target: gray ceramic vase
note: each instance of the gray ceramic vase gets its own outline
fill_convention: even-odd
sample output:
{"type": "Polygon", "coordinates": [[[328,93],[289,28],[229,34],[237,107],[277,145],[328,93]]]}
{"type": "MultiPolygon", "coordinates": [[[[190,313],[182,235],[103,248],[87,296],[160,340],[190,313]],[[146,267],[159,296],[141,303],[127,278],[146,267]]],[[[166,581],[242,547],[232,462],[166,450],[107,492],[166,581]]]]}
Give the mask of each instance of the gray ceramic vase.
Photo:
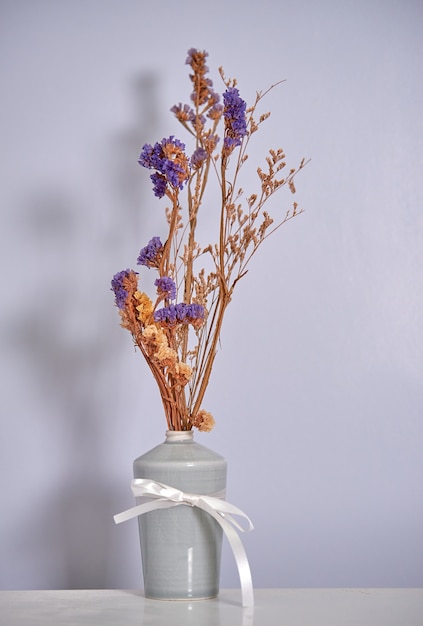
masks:
{"type": "MultiPolygon", "coordinates": [[[[222,528],[208,513],[192,506],[181,505],[171,508],[151,511],[138,517],[139,525],[144,583],[144,590],[146,597],[165,600],[202,599],[215,597],[219,591],[219,585],[222,539],[222,528]]],[[[225,494],[227,466],[224,458],[194,441],[192,431],[167,431],[165,441],[134,461],[134,477],[151,479],[191,494],[206,495],[225,494]]]]}

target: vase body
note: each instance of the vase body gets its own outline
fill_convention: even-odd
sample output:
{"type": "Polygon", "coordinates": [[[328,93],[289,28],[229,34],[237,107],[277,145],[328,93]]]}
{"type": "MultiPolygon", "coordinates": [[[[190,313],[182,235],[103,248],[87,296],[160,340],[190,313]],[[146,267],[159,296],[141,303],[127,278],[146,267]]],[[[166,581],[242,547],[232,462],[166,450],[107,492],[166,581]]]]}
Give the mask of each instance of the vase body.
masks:
{"type": "MultiPolygon", "coordinates": [[[[214,598],[219,592],[219,586],[222,538],[222,528],[208,513],[192,506],[180,505],[171,508],[151,511],[138,517],[144,582],[144,590],[146,597],[165,600],[214,598]]],[[[165,484],[189,494],[225,496],[227,464],[224,458],[194,441],[192,432],[168,431],[165,441],[134,461],[134,478],[147,478],[165,484]]]]}

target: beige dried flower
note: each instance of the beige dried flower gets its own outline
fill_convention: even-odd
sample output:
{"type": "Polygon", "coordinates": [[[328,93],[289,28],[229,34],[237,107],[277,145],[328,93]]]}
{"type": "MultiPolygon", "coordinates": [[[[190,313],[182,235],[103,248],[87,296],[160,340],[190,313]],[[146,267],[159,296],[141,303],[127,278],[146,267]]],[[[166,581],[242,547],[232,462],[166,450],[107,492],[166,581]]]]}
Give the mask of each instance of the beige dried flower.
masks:
{"type": "Polygon", "coordinates": [[[168,347],[168,341],[166,335],[162,329],[157,327],[154,323],[145,327],[142,334],[143,343],[146,348],[149,355],[154,356],[159,349],[168,347]]]}
{"type": "Polygon", "coordinates": [[[150,321],[153,311],[153,304],[149,297],[145,293],[138,291],[134,292],[134,297],[139,301],[139,305],[135,307],[138,312],[138,318],[144,325],[150,321]]]}
{"type": "Polygon", "coordinates": [[[181,362],[176,362],[173,367],[171,372],[177,383],[182,385],[186,385],[190,381],[192,374],[192,368],[187,363],[181,362]]]}
{"type": "Polygon", "coordinates": [[[206,432],[210,432],[213,428],[215,424],[215,421],[211,413],[201,409],[192,421],[192,423],[199,431],[206,432]]]}
{"type": "Polygon", "coordinates": [[[158,351],[154,354],[154,358],[158,361],[161,367],[172,367],[176,364],[177,356],[176,351],[171,348],[167,346],[161,345],[158,351]]]}

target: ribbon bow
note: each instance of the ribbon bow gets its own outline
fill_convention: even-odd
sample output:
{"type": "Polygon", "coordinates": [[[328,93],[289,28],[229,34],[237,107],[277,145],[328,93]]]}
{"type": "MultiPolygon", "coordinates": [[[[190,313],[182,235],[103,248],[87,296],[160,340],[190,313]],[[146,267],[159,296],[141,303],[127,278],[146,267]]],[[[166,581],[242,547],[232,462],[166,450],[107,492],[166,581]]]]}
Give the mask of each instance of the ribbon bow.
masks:
{"type": "Polygon", "coordinates": [[[121,523],[153,510],[169,508],[181,505],[197,507],[207,512],[219,523],[226,535],[232,549],[238,569],[241,587],[243,606],[254,606],[251,572],[245,550],[235,528],[242,532],[254,530],[253,524],[246,514],[233,505],[215,496],[185,493],[171,486],[148,479],[132,479],[131,486],[133,494],[136,498],[140,497],[149,498],[151,501],[140,504],[114,516],[115,524],[121,523]],[[235,515],[242,517],[247,523],[247,527],[243,528],[233,516],[235,515]]]}

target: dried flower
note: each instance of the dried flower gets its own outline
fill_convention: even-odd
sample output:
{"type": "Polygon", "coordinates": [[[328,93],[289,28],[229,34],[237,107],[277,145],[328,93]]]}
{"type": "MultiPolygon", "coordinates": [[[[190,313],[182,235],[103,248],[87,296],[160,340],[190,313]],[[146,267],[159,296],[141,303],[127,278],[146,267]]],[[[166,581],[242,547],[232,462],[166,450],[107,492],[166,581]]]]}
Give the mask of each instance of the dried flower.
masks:
{"type": "Polygon", "coordinates": [[[161,297],[172,300],[176,298],[176,286],[174,282],[170,277],[166,276],[162,276],[156,280],[154,284],[157,288],[158,293],[161,297]]]}
{"type": "Polygon", "coordinates": [[[153,304],[149,297],[145,293],[138,291],[134,292],[134,296],[139,303],[135,308],[138,312],[138,318],[143,324],[147,324],[150,322],[153,311],[153,304]]]}
{"type": "Polygon", "coordinates": [[[223,95],[224,105],[223,115],[225,122],[225,130],[224,147],[230,154],[236,147],[241,145],[242,138],[248,134],[246,118],[246,103],[239,95],[238,89],[234,87],[229,87],[223,95]]]}
{"type": "Polygon", "coordinates": [[[215,421],[212,415],[208,412],[204,410],[200,410],[194,418],[192,422],[195,427],[200,431],[206,432],[210,432],[213,428],[215,424],[215,421]]]}
{"type": "Polygon", "coordinates": [[[186,146],[172,135],[168,139],[164,138],[160,143],[156,143],[153,148],[149,143],[144,145],[138,161],[140,165],[149,169],[154,169],[157,171],[150,177],[154,184],[153,190],[155,195],[160,198],[164,196],[169,185],[175,189],[177,188],[182,189],[190,174],[189,170],[188,159],[184,152],[186,146]]]}
{"type": "Polygon", "coordinates": [[[185,385],[188,383],[191,378],[192,374],[192,368],[188,364],[180,362],[176,362],[173,368],[172,374],[178,384],[185,385]]]}
{"type": "MultiPolygon", "coordinates": [[[[206,432],[214,427],[214,418],[202,406],[218,348],[224,316],[238,281],[245,276],[250,260],[270,234],[301,212],[295,202],[290,210],[271,216],[266,206],[277,190],[285,186],[295,194],[294,178],[306,164],[304,160],[281,178],[280,174],[286,164],[285,151],[271,149],[258,167],[255,189],[247,189],[245,196],[239,181],[251,139],[270,113],[263,113],[255,119],[257,109],[265,93],[257,93],[255,102],[248,108],[233,80],[226,80],[220,67],[219,72],[225,86],[222,106],[219,94],[215,92],[206,63],[207,52],[191,48],[185,62],[190,66],[192,90],[189,104],[180,103],[171,109],[180,125],[193,139],[187,155],[185,144],[172,135],[154,144],[144,144],[139,159],[140,165],[152,171],[153,194],[160,199],[165,196],[170,205],[166,209],[167,232],[163,244],[159,236],[154,236],[139,253],[137,264],[153,270],[158,274],[154,284],[157,291],[154,301],[138,287],[138,274],[129,269],[116,273],[111,282],[123,327],[130,331],[135,344],[144,356],[159,388],[168,428],[172,430],[189,430],[194,427],[206,432]],[[201,245],[197,238],[197,225],[206,201],[205,190],[214,174],[221,201],[215,213],[215,203],[207,207],[208,218],[214,215],[218,229],[217,242],[201,245]]],[[[249,188],[252,182],[249,177],[246,182],[249,188]]]]}
{"type": "Polygon", "coordinates": [[[128,269],[119,272],[115,274],[112,280],[112,289],[115,294],[115,302],[119,309],[124,310],[128,299],[133,293],[137,283],[136,273],[133,271],[128,269]]]}
{"type": "Polygon", "coordinates": [[[148,245],[141,249],[137,260],[137,264],[149,267],[153,267],[158,268],[160,263],[161,258],[161,254],[163,250],[163,246],[161,242],[159,237],[155,236],[149,241],[148,245]]]}
{"type": "Polygon", "coordinates": [[[115,294],[115,301],[118,308],[122,310],[124,309],[128,293],[124,287],[123,282],[130,272],[130,270],[128,269],[119,272],[115,274],[111,282],[113,290],[115,294]]]}
{"type": "Polygon", "coordinates": [[[178,323],[190,323],[197,327],[199,322],[202,326],[205,314],[203,305],[193,303],[191,304],[180,303],[178,304],[172,304],[157,310],[154,313],[154,320],[168,326],[174,325],[178,323]]]}
{"type": "Polygon", "coordinates": [[[203,105],[208,101],[214,104],[219,101],[219,96],[215,94],[212,88],[212,81],[208,78],[205,77],[209,70],[205,63],[205,60],[208,55],[206,51],[201,51],[191,48],[188,52],[188,56],[186,60],[186,64],[190,65],[194,72],[190,77],[193,84],[193,91],[190,97],[196,106],[203,105]]]}
{"type": "Polygon", "coordinates": [[[142,332],[142,345],[150,356],[154,356],[158,352],[168,347],[168,340],[166,335],[164,331],[159,327],[153,324],[148,324],[142,332]]]}
{"type": "Polygon", "coordinates": [[[179,105],[175,105],[170,109],[175,115],[178,120],[182,123],[190,122],[194,122],[195,118],[195,114],[191,107],[187,104],[183,105],[180,102],[179,105]]]}
{"type": "Polygon", "coordinates": [[[159,362],[162,367],[172,367],[176,364],[177,360],[177,352],[168,346],[161,344],[158,349],[156,353],[152,356],[159,362]]]}
{"type": "Polygon", "coordinates": [[[200,168],[206,160],[207,158],[207,151],[202,147],[200,147],[196,149],[191,158],[191,166],[196,169],[200,168]]]}

